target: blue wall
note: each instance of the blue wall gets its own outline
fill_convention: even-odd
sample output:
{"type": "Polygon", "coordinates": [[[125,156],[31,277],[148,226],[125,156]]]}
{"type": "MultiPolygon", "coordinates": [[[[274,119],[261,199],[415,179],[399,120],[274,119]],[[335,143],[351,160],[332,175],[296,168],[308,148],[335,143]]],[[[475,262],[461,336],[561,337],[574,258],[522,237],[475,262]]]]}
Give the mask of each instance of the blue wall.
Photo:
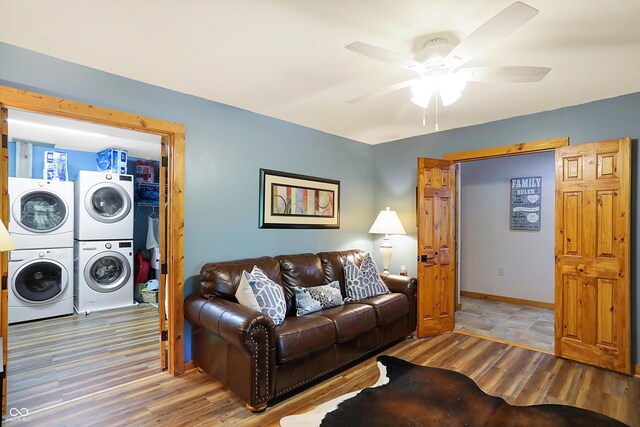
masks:
{"type": "MultiPolygon", "coordinates": [[[[0,84],[166,120],[184,123],[186,127],[185,176],[185,295],[190,294],[197,285],[197,275],[204,262],[266,255],[357,248],[370,251],[372,246],[368,230],[373,220],[372,151],[370,146],[236,108],[113,75],[6,44],[0,42],[0,84]],[[258,188],[260,167],[341,180],[341,227],[337,230],[262,230],[258,228],[258,188]]],[[[185,360],[191,360],[190,326],[185,324],[185,360]]]]}
{"type": "MultiPolygon", "coordinates": [[[[640,239],[640,229],[638,225],[638,209],[640,202],[638,195],[638,163],[640,156],[637,140],[640,136],[640,121],[637,116],[640,111],[640,92],[620,97],[524,116],[406,139],[373,146],[374,168],[374,206],[378,207],[387,204],[395,208],[404,224],[411,224],[415,215],[415,189],[417,185],[417,157],[441,158],[444,154],[568,136],[571,144],[599,141],[629,136],[634,140],[632,150],[632,228],[631,269],[633,362],[640,363],[640,321],[638,315],[640,304],[640,291],[637,267],[640,263],[640,255],[637,250],[637,244],[640,239]]],[[[408,236],[393,236],[394,248],[391,270],[397,270],[400,264],[407,264],[410,275],[416,273],[417,240],[415,227],[405,226],[408,236]]],[[[486,252],[492,248],[477,248],[486,252]]]]}

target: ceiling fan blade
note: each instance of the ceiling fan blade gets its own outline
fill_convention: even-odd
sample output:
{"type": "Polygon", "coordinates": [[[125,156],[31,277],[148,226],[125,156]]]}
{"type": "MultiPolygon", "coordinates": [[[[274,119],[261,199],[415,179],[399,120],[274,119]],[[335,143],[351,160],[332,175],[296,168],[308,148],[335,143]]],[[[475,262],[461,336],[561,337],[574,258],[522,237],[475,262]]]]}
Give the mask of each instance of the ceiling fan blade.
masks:
{"type": "Polygon", "coordinates": [[[411,79],[406,81],[405,81],[391,85],[370,93],[366,95],[347,101],[347,103],[353,104],[361,102],[371,98],[391,93],[410,86],[414,84],[418,79],[411,79]]]}
{"type": "Polygon", "coordinates": [[[499,66],[495,67],[473,67],[460,69],[458,73],[466,75],[468,81],[497,83],[516,83],[537,82],[543,79],[549,72],[552,69],[547,67],[523,66],[499,66]]]}
{"type": "Polygon", "coordinates": [[[450,69],[454,69],[474,57],[494,43],[508,36],[514,32],[535,16],[539,11],[521,2],[516,2],[511,5],[490,19],[478,28],[463,40],[449,53],[445,59],[445,63],[450,69]]]}
{"type": "Polygon", "coordinates": [[[423,66],[419,62],[387,49],[361,42],[354,42],[344,47],[354,52],[389,64],[411,69],[423,66]]]}

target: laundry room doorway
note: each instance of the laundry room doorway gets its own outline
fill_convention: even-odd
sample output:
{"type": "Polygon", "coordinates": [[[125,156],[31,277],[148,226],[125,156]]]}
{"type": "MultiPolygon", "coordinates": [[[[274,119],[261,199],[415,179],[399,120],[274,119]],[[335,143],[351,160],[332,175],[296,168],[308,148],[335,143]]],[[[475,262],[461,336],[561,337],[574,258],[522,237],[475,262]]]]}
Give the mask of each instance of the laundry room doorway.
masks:
{"type": "MultiPolygon", "coordinates": [[[[110,342],[113,348],[125,349],[125,341],[136,342],[135,332],[141,324],[152,336],[155,362],[145,361],[150,372],[166,369],[173,375],[184,372],[183,335],[183,215],[184,125],[169,122],[0,86],[0,106],[2,110],[2,152],[0,158],[0,213],[5,226],[12,227],[18,218],[33,219],[17,234],[10,230],[20,243],[11,254],[0,253],[0,273],[3,282],[0,314],[4,372],[3,387],[3,414],[7,409],[7,378],[12,373],[12,361],[7,350],[12,347],[9,323],[32,341],[18,343],[23,350],[40,345],[55,347],[51,342],[58,326],[61,347],[72,347],[74,356],[57,353],[51,359],[72,358],[83,352],[83,336],[105,341],[120,333],[120,342],[110,342]],[[123,148],[118,139],[128,132],[141,137],[127,151],[140,162],[130,163],[128,172],[101,173],[95,169],[96,152],[105,148],[106,141],[99,147],[86,143],[94,136],[105,138],[116,148],[123,148]],[[70,131],[87,145],[76,147],[64,146],[72,137],[67,136],[64,143],[48,141],[43,137],[9,138],[13,129],[30,125],[49,135],[62,128],[65,121],[72,124],[70,131]],[[51,172],[69,174],[59,181],[47,176],[47,165],[42,164],[42,150],[73,155],[90,154],[95,164],[88,167],[78,167],[78,162],[68,162],[68,169],[60,172],[61,161],[49,168],[51,172]],[[33,197],[21,204],[13,200],[21,180],[26,186],[38,181],[41,187],[19,193],[33,193],[33,197]],[[39,277],[37,286],[20,285],[18,269],[28,278],[39,277]],[[28,295],[27,290],[39,288],[42,282],[51,286],[50,294],[28,295]],[[140,306],[132,302],[133,282],[138,283],[148,277],[145,288],[135,287],[140,306]],[[46,317],[47,326],[29,334],[29,327],[46,317]],[[144,145],[155,144],[156,155],[139,154],[144,145]],[[45,197],[52,184],[61,186],[50,193],[62,195],[58,199],[45,197]],[[74,224],[73,243],[69,247],[69,228],[63,224],[74,224]],[[136,178],[136,169],[144,170],[143,185],[136,178]],[[134,228],[133,236],[123,232],[124,223],[134,228]],[[44,260],[51,261],[48,270],[40,269],[39,263],[44,260]],[[16,282],[24,294],[14,299],[16,282]],[[77,315],[68,315],[70,300],[77,315]],[[61,184],[70,184],[74,189],[73,196],[68,196],[69,188],[61,184]],[[30,246],[28,239],[34,240],[44,248],[30,246]],[[73,329],[80,326],[87,327],[80,334],[73,329]],[[25,311],[25,317],[18,319],[15,313],[25,311]],[[28,267],[35,271],[29,277],[28,267]]],[[[96,391],[95,387],[80,387],[57,397],[62,401],[96,391]]],[[[99,363],[112,355],[95,353],[94,373],[110,371],[110,367],[99,363]]],[[[48,399],[47,384],[40,384],[40,389],[33,393],[44,401],[48,399]]],[[[139,347],[127,349],[130,364],[142,351],[139,347]]],[[[107,389],[119,383],[105,381],[107,389]]],[[[70,372],[79,373],[72,361],[70,372]]],[[[133,380],[142,373],[129,376],[133,380]]]]}

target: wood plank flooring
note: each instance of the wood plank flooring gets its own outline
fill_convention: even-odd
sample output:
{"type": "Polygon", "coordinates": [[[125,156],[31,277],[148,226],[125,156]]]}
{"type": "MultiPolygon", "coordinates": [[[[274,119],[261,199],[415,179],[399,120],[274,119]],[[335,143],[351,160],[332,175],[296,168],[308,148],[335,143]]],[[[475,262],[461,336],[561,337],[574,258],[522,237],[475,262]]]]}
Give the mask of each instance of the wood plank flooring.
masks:
{"type": "Polygon", "coordinates": [[[7,408],[26,408],[30,413],[116,386],[161,372],[158,345],[158,310],[150,304],[95,312],[88,315],[74,315],[13,325],[9,325],[7,408]]]}
{"type": "MultiPolygon", "coordinates": [[[[277,426],[280,418],[288,414],[305,412],[317,405],[341,395],[373,384],[379,376],[374,356],[365,361],[291,397],[271,407],[262,415],[254,415],[248,412],[236,396],[206,374],[193,370],[177,378],[165,373],[148,377],[45,410],[30,414],[30,425],[35,426],[192,426],[277,426]]],[[[542,403],[556,403],[574,405],[606,414],[634,426],[640,426],[640,379],[565,360],[546,354],[461,334],[450,333],[436,337],[404,341],[383,352],[418,364],[452,369],[471,377],[487,393],[503,397],[511,404],[526,405],[542,403]]],[[[6,425],[18,425],[19,421],[9,421],[6,425]]]]}

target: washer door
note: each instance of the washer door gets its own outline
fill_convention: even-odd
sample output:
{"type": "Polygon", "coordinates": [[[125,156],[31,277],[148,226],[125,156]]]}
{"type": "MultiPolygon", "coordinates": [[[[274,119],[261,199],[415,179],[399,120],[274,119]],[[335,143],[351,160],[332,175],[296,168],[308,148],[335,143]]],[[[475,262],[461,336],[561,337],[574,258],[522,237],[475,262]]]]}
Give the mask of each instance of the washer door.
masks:
{"type": "Polygon", "coordinates": [[[54,231],[63,225],[67,220],[69,213],[67,204],[59,196],[52,192],[43,190],[33,190],[23,194],[15,201],[12,209],[14,220],[19,223],[22,228],[35,233],[46,233],[54,231]]]}
{"type": "Polygon", "coordinates": [[[101,183],[92,187],[87,193],[84,200],[85,208],[89,215],[96,220],[103,223],[115,223],[123,219],[130,211],[132,205],[130,196],[122,186],[112,183],[101,183]]]}
{"type": "Polygon", "coordinates": [[[38,259],[29,262],[20,267],[13,276],[12,281],[12,288],[15,295],[20,299],[25,302],[33,304],[43,304],[51,301],[60,295],[65,289],[68,284],[68,273],[61,263],[53,260],[45,260],[38,259]]]}
{"type": "Polygon", "coordinates": [[[105,293],[115,292],[126,284],[131,274],[131,265],[127,258],[120,253],[111,251],[106,251],[93,256],[86,264],[84,270],[84,277],[87,284],[90,288],[98,292],[105,293]]]}

